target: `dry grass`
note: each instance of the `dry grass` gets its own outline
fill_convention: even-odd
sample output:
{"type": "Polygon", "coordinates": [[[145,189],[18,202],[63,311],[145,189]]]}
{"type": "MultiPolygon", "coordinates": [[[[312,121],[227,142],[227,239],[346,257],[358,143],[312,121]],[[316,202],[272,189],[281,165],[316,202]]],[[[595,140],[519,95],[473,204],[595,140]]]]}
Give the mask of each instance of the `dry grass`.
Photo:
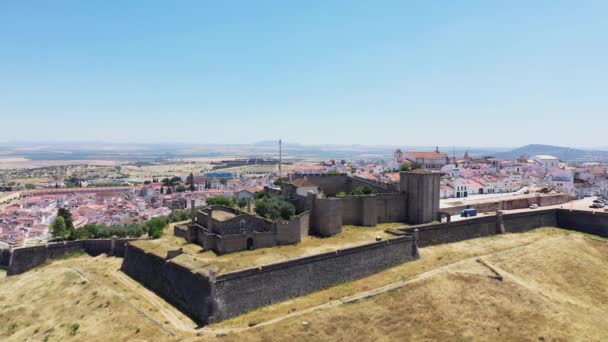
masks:
{"type": "Polygon", "coordinates": [[[220,210],[213,210],[212,213],[212,218],[217,220],[220,221],[226,221],[235,217],[236,217],[236,215],[232,213],[220,210]]]}
{"type": "Polygon", "coordinates": [[[0,340],[6,341],[43,340],[53,341],[72,340],[98,341],[139,339],[148,340],[169,340],[175,339],[151,319],[164,322],[164,318],[158,314],[158,309],[151,306],[135,293],[117,285],[119,281],[111,274],[119,268],[122,260],[118,258],[79,256],[54,262],[50,265],[44,266],[18,276],[4,278],[0,280],[0,340]],[[73,333],[72,326],[78,324],[78,329],[73,333]],[[149,314],[152,319],[147,318],[142,312],[149,314]]]}
{"type": "MultiPolygon", "coordinates": [[[[510,234],[421,249],[422,259],[401,265],[369,277],[264,308],[210,327],[197,332],[211,341],[221,328],[228,332],[220,341],[311,341],[498,340],[569,340],[596,341],[608,339],[608,326],[603,324],[608,313],[608,249],[607,240],[552,228],[546,228],[523,234],[510,234]],[[433,269],[433,275],[408,284],[403,288],[358,301],[298,315],[302,310],[398,281],[415,278],[433,269]],[[505,276],[503,281],[488,278],[492,273],[474,259],[480,256],[505,276]],[[264,321],[284,317],[288,312],[296,315],[265,326],[264,321]],[[247,328],[251,322],[260,323],[255,328],[247,328]]],[[[24,274],[0,280],[0,341],[42,340],[48,335],[51,340],[200,340],[192,322],[161,299],[118,271],[121,260],[114,258],[81,256],[58,261],[24,274]],[[71,335],[71,326],[76,323],[80,326],[75,335],[71,335]]]]}
{"type": "MultiPolygon", "coordinates": [[[[342,341],[465,340],[499,341],[504,340],[565,340],[598,341],[608,339],[608,328],[605,323],[608,312],[608,270],[608,246],[606,242],[576,234],[565,235],[560,231],[550,230],[543,232],[553,237],[538,240],[523,247],[494,253],[484,258],[504,275],[504,281],[487,278],[491,273],[474,260],[426,279],[408,285],[404,288],[351,304],[347,304],[285,320],[274,324],[228,335],[226,341],[281,341],[289,339],[295,341],[329,340],[342,341]]],[[[512,236],[541,235],[537,232],[512,236]]]]}

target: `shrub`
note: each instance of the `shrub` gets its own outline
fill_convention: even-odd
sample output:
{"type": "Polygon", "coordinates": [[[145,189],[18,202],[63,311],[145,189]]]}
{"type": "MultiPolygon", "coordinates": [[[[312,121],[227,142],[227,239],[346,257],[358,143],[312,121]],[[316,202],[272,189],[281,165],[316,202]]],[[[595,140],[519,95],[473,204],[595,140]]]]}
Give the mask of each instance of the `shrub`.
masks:
{"type": "Polygon", "coordinates": [[[264,198],[256,200],[255,205],[255,210],[258,215],[267,218],[274,220],[282,219],[283,220],[288,220],[295,215],[295,207],[291,203],[287,202],[275,197],[276,198],[264,198]]]}
{"type": "Polygon", "coordinates": [[[221,205],[229,207],[233,207],[234,205],[234,200],[231,198],[226,196],[220,195],[218,196],[213,196],[208,198],[207,200],[207,204],[210,205],[221,205]]]}

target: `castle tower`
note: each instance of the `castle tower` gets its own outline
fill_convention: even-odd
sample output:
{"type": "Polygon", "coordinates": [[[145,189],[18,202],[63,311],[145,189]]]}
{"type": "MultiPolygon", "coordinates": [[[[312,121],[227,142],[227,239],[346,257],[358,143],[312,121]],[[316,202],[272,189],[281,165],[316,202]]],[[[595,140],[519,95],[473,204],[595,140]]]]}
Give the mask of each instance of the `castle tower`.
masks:
{"type": "Polygon", "coordinates": [[[406,207],[408,224],[419,224],[428,223],[438,219],[439,211],[440,189],[440,183],[441,173],[437,173],[422,169],[418,169],[413,171],[400,173],[400,185],[401,191],[405,193],[407,200],[406,207]]]}

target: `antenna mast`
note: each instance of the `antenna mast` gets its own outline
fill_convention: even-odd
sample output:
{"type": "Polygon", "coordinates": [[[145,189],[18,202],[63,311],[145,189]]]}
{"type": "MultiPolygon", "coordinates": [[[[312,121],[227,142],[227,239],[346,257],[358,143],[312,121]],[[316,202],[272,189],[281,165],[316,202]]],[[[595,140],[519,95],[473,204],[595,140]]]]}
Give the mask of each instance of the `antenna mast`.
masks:
{"type": "Polygon", "coordinates": [[[279,139],[279,177],[282,177],[282,141],[283,140],[279,139]]]}

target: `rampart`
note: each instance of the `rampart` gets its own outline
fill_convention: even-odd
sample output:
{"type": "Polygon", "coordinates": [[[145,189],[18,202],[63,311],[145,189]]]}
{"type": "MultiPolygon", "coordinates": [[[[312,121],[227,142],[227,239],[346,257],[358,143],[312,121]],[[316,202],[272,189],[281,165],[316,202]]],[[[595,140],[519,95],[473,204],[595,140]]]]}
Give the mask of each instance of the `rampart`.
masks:
{"type": "Polygon", "coordinates": [[[447,223],[421,225],[400,229],[406,233],[412,233],[414,228],[419,230],[419,246],[423,247],[440,244],[456,242],[471,239],[499,234],[503,231],[507,233],[519,233],[542,227],[557,227],[596,235],[608,238],[608,214],[604,213],[550,208],[516,213],[493,215],[447,223]]]}
{"type": "Polygon", "coordinates": [[[405,236],[345,249],[239,271],[217,276],[214,285],[215,300],[213,317],[211,321],[216,322],[248,312],[257,308],[279,302],[336,285],[345,282],[362,278],[419,257],[416,245],[411,236],[405,236]]]}
{"type": "Polygon", "coordinates": [[[558,193],[560,194],[550,194],[524,195],[513,198],[503,197],[477,201],[473,203],[450,207],[442,207],[440,210],[451,215],[458,215],[462,209],[475,208],[479,213],[492,212],[499,210],[507,210],[528,208],[531,204],[536,204],[541,207],[555,205],[565,203],[574,199],[571,195],[558,193]]]}
{"type": "Polygon", "coordinates": [[[412,236],[403,236],[368,244],[238,271],[215,276],[211,271],[209,276],[194,272],[172,261],[129,244],[121,270],[161,296],[199,323],[204,324],[216,322],[245,313],[260,307],[285,300],[349,281],[361,278],[419,257],[418,250],[412,236]]]}
{"type": "Polygon", "coordinates": [[[83,251],[94,256],[104,253],[111,255],[120,257],[124,256],[126,243],[137,239],[99,239],[97,240],[82,240],[52,243],[37,246],[13,248],[10,252],[7,271],[7,275],[13,275],[25,272],[50,260],[56,259],[79,251],[83,251]]]}
{"type": "Polygon", "coordinates": [[[392,184],[379,182],[345,174],[299,174],[293,176],[293,179],[306,179],[320,188],[326,196],[333,197],[342,192],[349,193],[359,186],[369,186],[374,193],[378,193],[397,192],[398,190],[396,186],[392,184]]]}
{"type": "Polygon", "coordinates": [[[152,253],[148,253],[130,243],[126,249],[125,257],[121,267],[122,271],[172,304],[199,323],[206,324],[210,315],[211,304],[211,285],[208,277],[202,274],[194,272],[183,266],[152,253]]]}

